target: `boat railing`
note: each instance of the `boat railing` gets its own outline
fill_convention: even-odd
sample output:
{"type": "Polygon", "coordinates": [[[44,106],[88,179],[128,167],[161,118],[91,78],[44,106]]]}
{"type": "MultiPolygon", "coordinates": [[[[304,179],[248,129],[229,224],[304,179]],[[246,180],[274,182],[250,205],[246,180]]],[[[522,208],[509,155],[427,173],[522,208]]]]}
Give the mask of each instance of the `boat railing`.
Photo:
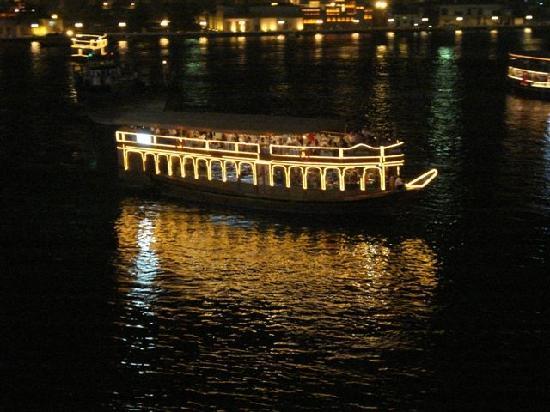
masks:
{"type": "Polygon", "coordinates": [[[146,148],[194,153],[198,154],[225,155],[234,157],[254,159],[258,160],[260,156],[260,149],[259,144],[247,142],[235,142],[212,140],[175,136],[166,136],[150,134],[145,132],[136,132],[116,131],[116,141],[131,147],[147,149],[146,148]]]}
{"type": "Polygon", "coordinates": [[[360,143],[350,148],[317,147],[282,145],[275,145],[263,146],[257,143],[224,141],[190,137],[157,135],[139,131],[124,131],[118,130],[116,134],[116,141],[127,148],[138,151],[159,151],[187,153],[201,155],[208,155],[216,157],[229,157],[253,160],[273,161],[281,163],[290,163],[297,162],[301,163],[342,165],[351,164],[362,164],[396,166],[401,166],[404,162],[404,155],[401,151],[402,141],[388,146],[375,147],[360,143]]]}
{"type": "Polygon", "coordinates": [[[106,49],[108,45],[108,41],[107,34],[100,35],[90,34],[77,34],[75,37],[71,38],[71,48],[77,49],[77,53],[72,56],[86,56],[88,52],[100,51],[102,55],[106,54],[106,49]]]}
{"type": "Polygon", "coordinates": [[[270,145],[270,154],[273,159],[285,160],[316,161],[329,161],[342,163],[351,162],[357,162],[379,164],[395,162],[402,163],[404,160],[404,155],[399,151],[404,142],[398,142],[394,144],[386,146],[375,147],[360,143],[348,148],[313,146],[270,145]]]}
{"type": "Polygon", "coordinates": [[[421,189],[427,186],[431,181],[437,177],[438,173],[437,169],[434,168],[417,177],[406,184],[406,190],[416,190],[421,189]]]}

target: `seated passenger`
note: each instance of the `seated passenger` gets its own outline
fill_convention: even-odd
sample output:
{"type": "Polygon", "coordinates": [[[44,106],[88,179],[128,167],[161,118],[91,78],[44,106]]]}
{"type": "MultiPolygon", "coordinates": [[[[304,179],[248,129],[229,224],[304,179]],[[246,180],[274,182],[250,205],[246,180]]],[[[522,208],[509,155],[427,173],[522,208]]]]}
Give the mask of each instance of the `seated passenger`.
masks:
{"type": "Polygon", "coordinates": [[[405,188],[405,186],[403,182],[399,176],[397,176],[394,182],[395,190],[399,191],[403,191],[405,188]]]}

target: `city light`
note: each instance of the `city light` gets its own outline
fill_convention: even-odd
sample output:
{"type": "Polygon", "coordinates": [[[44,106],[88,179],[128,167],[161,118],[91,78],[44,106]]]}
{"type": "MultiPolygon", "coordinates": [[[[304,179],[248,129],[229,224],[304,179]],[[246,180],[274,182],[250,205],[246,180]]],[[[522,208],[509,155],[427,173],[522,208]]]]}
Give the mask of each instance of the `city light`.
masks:
{"type": "Polygon", "coordinates": [[[72,30],[67,30],[66,33],[67,36],[72,37],[74,35],[74,31],[72,30]]]}
{"type": "Polygon", "coordinates": [[[51,17],[51,19],[56,20],[58,19],[58,15],[56,14],[52,14],[51,17]]]}
{"type": "Polygon", "coordinates": [[[169,26],[169,20],[165,19],[163,19],[162,21],[161,19],[160,26],[165,28],[169,26]]]}
{"type": "Polygon", "coordinates": [[[428,22],[429,20],[429,18],[425,17],[424,17],[420,20],[423,22],[428,22]]]}
{"type": "Polygon", "coordinates": [[[75,28],[83,28],[84,26],[85,25],[81,22],[76,22],[74,25],[75,28]]]}
{"type": "Polygon", "coordinates": [[[461,16],[457,16],[456,19],[456,21],[463,21],[463,17],[461,16]]]}
{"type": "Polygon", "coordinates": [[[527,20],[532,20],[533,18],[533,16],[531,15],[526,15],[525,18],[527,20]]]}
{"type": "Polygon", "coordinates": [[[389,4],[385,1],[381,0],[375,2],[375,8],[380,10],[384,10],[387,9],[388,5],[389,4]]]}
{"type": "Polygon", "coordinates": [[[500,18],[497,16],[493,16],[490,18],[494,21],[496,21],[500,18]]]}
{"type": "Polygon", "coordinates": [[[119,21],[118,26],[120,28],[125,28],[126,26],[126,22],[122,22],[124,21],[120,22],[119,21]]]}
{"type": "Polygon", "coordinates": [[[285,24],[285,20],[278,20],[277,24],[278,23],[280,25],[284,25],[285,24]]]}
{"type": "Polygon", "coordinates": [[[38,28],[39,26],[40,25],[36,23],[32,23],[31,26],[31,28],[38,28]]]}
{"type": "Polygon", "coordinates": [[[392,23],[396,20],[394,18],[390,18],[389,17],[388,22],[392,23]]]}

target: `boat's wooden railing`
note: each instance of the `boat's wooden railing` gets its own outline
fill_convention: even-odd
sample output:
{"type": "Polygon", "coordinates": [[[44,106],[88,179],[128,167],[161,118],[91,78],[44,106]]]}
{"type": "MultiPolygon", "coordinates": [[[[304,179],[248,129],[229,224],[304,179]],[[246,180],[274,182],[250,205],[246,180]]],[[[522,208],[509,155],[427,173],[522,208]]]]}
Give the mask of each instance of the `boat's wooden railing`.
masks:
{"type": "Polygon", "coordinates": [[[373,165],[402,166],[404,162],[404,154],[400,152],[403,141],[387,146],[374,147],[361,143],[348,148],[341,148],[314,146],[269,145],[269,151],[263,150],[261,144],[248,142],[235,142],[176,136],[170,136],[156,135],[145,132],[131,132],[118,130],[116,134],[116,141],[128,148],[132,148],[136,150],[149,150],[171,151],[218,157],[226,157],[253,160],[262,160],[280,163],[321,164],[338,166],[353,165],[373,165]]]}
{"type": "Polygon", "coordinates": [[[315,146],[306,146],[270,145],[270,155],[273,160],[293,160],[303,162],[320,162],[343,163],[386,164],[402,164],[404,161],[404,156],[400,151],[403,142],[398,142],[394,144],[386,146],[375,147],[360,143],[348,148],[342,148],[315,146]]]}
{"type": "Polygon", "coordinates": [[[438,173],[437,169],[434,168],[426,172],[412,180],[405,185],[407,190],[416,190],[421,189],[427,186],[433,180],[437,177],[438,173]]]}
{"type": "Polygon", "coordinates": [[[144,132],[136,132],[116,131],[116,141],[128,147],[144,149],[156,149],[162,151],[168,151],[185,152],[200,155],[212,155],[218,157],[228,157],[255,160],[260,159],[260,145],[256,143],[242,142],[233,142],[174,136],[169,136],[155,135],[144,132]]]}

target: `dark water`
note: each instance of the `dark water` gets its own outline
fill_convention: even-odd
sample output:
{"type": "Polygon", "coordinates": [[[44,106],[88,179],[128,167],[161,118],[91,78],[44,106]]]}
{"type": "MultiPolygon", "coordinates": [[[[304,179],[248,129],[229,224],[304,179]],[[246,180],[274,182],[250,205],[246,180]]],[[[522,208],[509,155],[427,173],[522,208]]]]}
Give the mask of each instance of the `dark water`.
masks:
{"type": "MultiPolygon", "coordinates": [[[[206,410],[387,409],[402,410],[547,410],[549,403],[549,336],[550,138],[546,134],[550,103],[511,95],[504,82],[508,49],[549,50],[550,32],[420,34],[286,39],[173,40],[161,47],[156,40],[128,42],[121,57],[134,63],[158,85],[169,82],[170,88],[146,103],[180,109],[347,117],[360,120],[381,135],[395,135],[407,142],[408,175],[437,166],[441,175],[413,208],[388,221],[366,214],[335,221],[208,210],[163,199],[134,197],[121,191],[116,183],[112,137],[86,120],[74,87],[67,53],[26,43],[0,43],[0,124],[2,173],[0,359],[0,399],[5,410],[206,410]]],[[[95,98],[95,104],[114,104],[113,97],[95,98]]]]}

